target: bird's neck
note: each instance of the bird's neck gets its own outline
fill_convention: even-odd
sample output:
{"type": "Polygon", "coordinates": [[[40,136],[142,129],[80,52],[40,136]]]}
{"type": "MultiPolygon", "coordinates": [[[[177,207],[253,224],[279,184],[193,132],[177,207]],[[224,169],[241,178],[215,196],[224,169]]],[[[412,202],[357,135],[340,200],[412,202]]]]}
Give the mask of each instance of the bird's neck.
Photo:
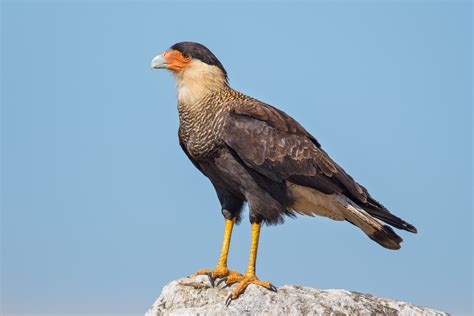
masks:
{"type": "Polygon", "coordinates": [[[179,103],[191,106],[197,103],[210,94],[228,86],[226,78],[222,71],[217,67],[208,65],[199,61],[195,61],[193,60],[185,70],[176,73],[176,81],[178,101],[179,103]]]}
{"type": "Polygon", "coordinates": [[[212,151],[218,145],[221,131],[230,107],[228,100],[236,92],[226,85],[220,89],[214,90],[198,100],[193,102],[186,103],[182,101],[178,101],[178,108],[180,125],[179,130],[180,139],[187,149],[190,154],[194,157],[198,157],[205,156],[212,151]]]}
{"type": "Polygon", "coordinates": [[[194,99],[178,99],[178,108],[180,123],[180,127],[184,130],[203,130],[207,129],[224,113],[229,109],[226,105],[226,96],[230,95],[233,91],[229,86],[225,85],[215,89],[206,91],[201,97],[194,99]]]}

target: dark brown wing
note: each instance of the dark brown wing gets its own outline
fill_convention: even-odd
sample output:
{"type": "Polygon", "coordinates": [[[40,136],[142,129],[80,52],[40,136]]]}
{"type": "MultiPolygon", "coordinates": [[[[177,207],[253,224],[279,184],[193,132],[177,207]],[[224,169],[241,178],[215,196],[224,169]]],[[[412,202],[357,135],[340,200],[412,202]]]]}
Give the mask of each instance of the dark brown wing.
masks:
{"type": "Polygon", "coordinates": [[[233,109],[229,115],[223,131],[223,140],[242,160],[245,164],[258,172],[275,181],[282,181],[287,180],[302,185],[314,188],[327,194],[338,193],[343,193],[361,206],[374,216],[398,228],[416,232],[415,228],[392,214],[382,205],[372,198],[364,187],[360,185],[329,157],[314,137],[307,132],[301,125],[285,113],[271,106],[256,100],[239,101],[232,105],[233,109]]]}
{"type": "Polygon", "coordinates": [[[315,138],[311,135],[297,122],[285,113],[271,106],[255,100],[236,103],[224,128],[224,142],[249,166],[268,177],[276,181],[293,180],[304,185],[310,186],[327,193],[344,192],[359,202],[367,203],[367,192],[359,185],[338,165],[327,155],[315,138]]]}

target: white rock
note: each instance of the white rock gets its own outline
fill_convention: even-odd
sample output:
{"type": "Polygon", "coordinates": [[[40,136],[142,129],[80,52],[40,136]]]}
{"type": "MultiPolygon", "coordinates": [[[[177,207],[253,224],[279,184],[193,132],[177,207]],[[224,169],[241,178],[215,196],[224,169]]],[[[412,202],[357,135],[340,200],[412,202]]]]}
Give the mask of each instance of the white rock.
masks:
{"type": "Polygon", "coordinates": [[[225,306],[224,301],[227,295],[236,285],[226,289],[212,288],[206,275],[190,278],[185,278],[173,281],[164,287],[160,296],[144,316],[171,315],[335,315],[339,316],[346,315],[449,315],[442,312],[400,301],[376,297],[371,295],[343,290],[322,290],[292,285],[286,285],[278,288],[277,294],[259,286],[251,285],[247,288],[246,292],[236,300],[232,301],[229,307],[225,306]]]}

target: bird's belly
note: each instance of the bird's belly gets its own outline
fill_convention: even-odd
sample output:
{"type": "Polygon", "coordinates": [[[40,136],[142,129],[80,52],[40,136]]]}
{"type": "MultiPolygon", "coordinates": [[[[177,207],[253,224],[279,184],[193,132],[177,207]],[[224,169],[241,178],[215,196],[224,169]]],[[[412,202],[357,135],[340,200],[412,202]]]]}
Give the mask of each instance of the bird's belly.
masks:
{"type": "Polygon", "coordinates": [[[344,215],[345,207],[339,202],[339,196],[336,194],[326,194],[311,188],[302,186],[289,182],[286,184],[292,196],[292,201],[291,208],[298,213],[311,216],[318,215],[341,221],[345,219],[344,215]]]}

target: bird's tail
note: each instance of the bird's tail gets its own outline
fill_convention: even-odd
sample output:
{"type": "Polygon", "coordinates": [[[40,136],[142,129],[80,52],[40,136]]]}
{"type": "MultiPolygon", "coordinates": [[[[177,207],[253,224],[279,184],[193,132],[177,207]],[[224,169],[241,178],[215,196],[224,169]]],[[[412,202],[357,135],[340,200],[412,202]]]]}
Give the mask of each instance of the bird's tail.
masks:
{"type": "Polygon", "coordinates": [[[389,224],[393,224],[395,227],[405,229],[413,232],[417,232],[415,228],[387,211],[385,213],[380,210],[374,214],[375,210],[375,206],[366,210],[361,207],[343,194],[325,194],[314,189],[302,186],[292,183],[287,184],[293,198],[292,210],[298,213],[311,216],[318,215],[341,221],[346,220],[358,227],[372,239],[384,247],[390,249],[399,249],[402,238],[395,233],[392,228],[379,222],[377,218],[382,220],[389,224]]]}
{"type": "Polygon", "coordinates": [[[405,230],[413,233],[417,233],[416,227],[407,222],[391,213],[382,205],[371,197],[368,197],[367,206],[364,206],[364,209],[372,216],[379,219],[388,224],[399,229],[405,230]]]}
{"type": "Polygon", "coordinates": [[[359,206],[348,199],[344,199],[343,203],[345,207],[344,216],[346,220],[358,227],[368,235],[373,240],[386,248],[395,250],[400,249],[400,244],[403,240],[400,236],[395,233],[391,227],[382,224],[376,219],[359,206]]]}

